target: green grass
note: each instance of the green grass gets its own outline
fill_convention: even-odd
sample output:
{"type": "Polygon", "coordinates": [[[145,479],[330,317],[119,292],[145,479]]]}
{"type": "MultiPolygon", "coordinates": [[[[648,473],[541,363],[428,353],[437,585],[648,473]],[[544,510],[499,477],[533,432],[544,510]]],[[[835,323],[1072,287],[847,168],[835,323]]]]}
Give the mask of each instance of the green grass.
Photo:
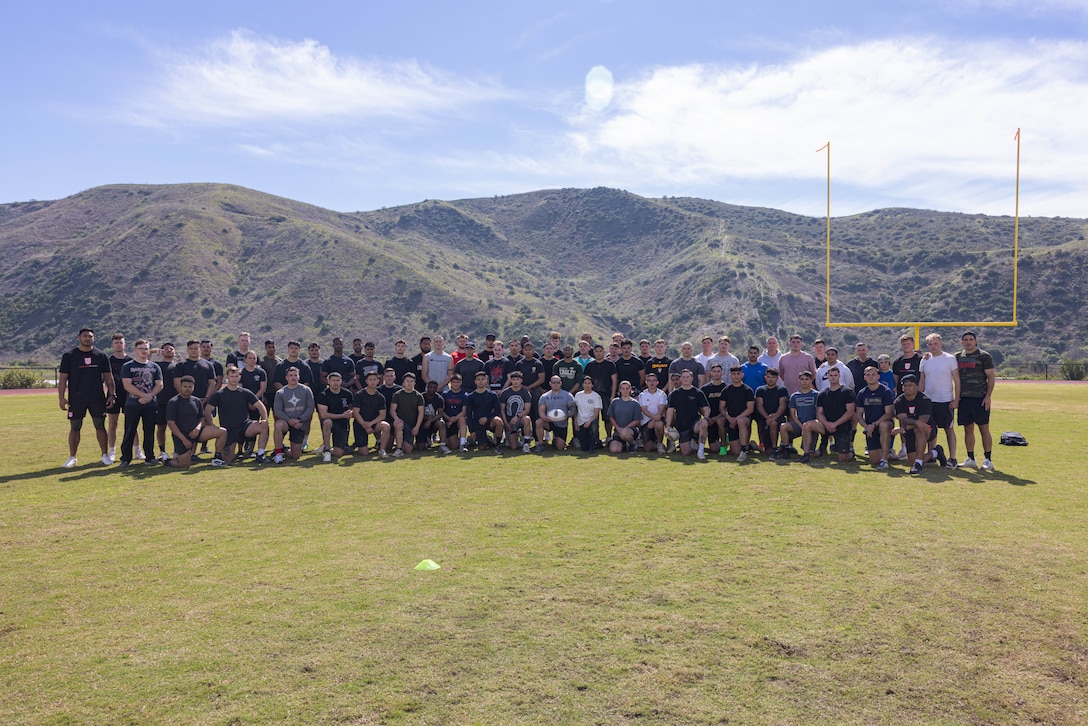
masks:
{"type": "MultiPolygon", "coordinates": [[[[1026,448],[996,447],[997,473],[931,471],[914,479],[898,464],[888,476],[859,465],[694,462],[652,457],[481,455],[297,465],[185,472],[83,466],[71,472],[56,468],[65,457],[65,423],[52,395],[5,396],[4,472],[0,479],[0,717],[4,723],[676,724],[681,723],[1084,723],[1088,677],[1088,538],[1082,433],[1088,422],[1088,386],[1001,383],[993,428],[1021,430],[1032,444],[1026,448]],[[425,557],[443,566],[436,573],[412,570],[425,557]]],[[[81,458],[93,461],[88,430],[81,458]]]]}

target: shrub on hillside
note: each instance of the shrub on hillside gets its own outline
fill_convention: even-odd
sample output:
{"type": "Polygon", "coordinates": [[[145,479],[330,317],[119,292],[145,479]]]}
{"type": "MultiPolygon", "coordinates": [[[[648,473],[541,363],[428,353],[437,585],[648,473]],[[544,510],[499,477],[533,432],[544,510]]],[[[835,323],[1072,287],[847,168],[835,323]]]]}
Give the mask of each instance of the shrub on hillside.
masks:
{"type": "Polygon", "coordinates": [[[6,370],[0,378],[0,388],[5,389],[21,389],[42,387],[42,383],[40,375],[34,371],[20,368],[6,370]]]}
{"type": "Polygon", "coordinates": [[[1085,361],[1075,360],[1070,358],[1062,359],[1060,367],[1062,377],[1066,380],[1084,380],[1088,372],[1085,361]]]}

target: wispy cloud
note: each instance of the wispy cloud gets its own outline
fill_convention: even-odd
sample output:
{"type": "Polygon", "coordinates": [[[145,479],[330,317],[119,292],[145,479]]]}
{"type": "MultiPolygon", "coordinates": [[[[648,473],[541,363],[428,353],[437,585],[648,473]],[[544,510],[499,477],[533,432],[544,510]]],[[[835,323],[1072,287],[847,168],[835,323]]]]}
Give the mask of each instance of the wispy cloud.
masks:
{"type": "Polygon", "coordinates": [[[640,78],[617,84],[613,109],[609,115],[582,112],[571,118],[570,153],[587,167],[625,168],[630,178],[684,187],[719,180],[804,179],[822,175],[826,167],[813,152],[829,139],[833,142],[833,173],[840,180],[894,196],[930,200],[934,207],[956,197],[955,192],[986,180],[1008,180],[1015,154],[1013,133],[1023,126],[1028,154],[1024,172],[1088,193],[1083,170],[1088,163],[1088,146],[1083,143],[1083,120],[1088,112],[1088,44],[1076,42],[1039,42],[1017,46],[1002,44],[945,44],[929,38],[883,41],[825,49],[779,65],[728,67],[697,65],[656,68],[640,78]]]}
{"type": "Polygon", "coordinates": [[[161,75],[129,105],[129,121],[156,126],[219,126],[328,121],[374,117],[418,118],[438,114],[452,114],[469,105],[508,97],[510,93],[493,84],[468,80],[425,67],[414,61],[366,61],[350,57],[341,58],[316,40],[282,41],[238,30],[195,53],[167,55],[161,75]]]}

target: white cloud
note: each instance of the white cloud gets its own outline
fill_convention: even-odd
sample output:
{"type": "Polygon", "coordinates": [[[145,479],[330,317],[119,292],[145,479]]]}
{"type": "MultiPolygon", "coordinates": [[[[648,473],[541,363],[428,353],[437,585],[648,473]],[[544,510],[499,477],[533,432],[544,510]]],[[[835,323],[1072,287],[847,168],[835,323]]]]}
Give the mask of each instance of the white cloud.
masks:
{"type": "Polygon", "coordinates": [[[381,117],[411,118],[454,113],[469,104],[508,97],[508,93],[493,85],[465,80],[423,67],[414,61],[363,61],[353,58],[339,58],[327,47],[313,40],[283,41],[261,37],[242,29],[212,43],[198,54],[169,57],[161,77],[130,106],[130,121],[157,126],[220,126],[308,122],[381,117]]]}
{"type": "Polygon", "coordinates": [[[616,86],[611,115],[585,114],[571,118],[570,151],[586,168],[622,169],[626,178],[669,188],[748,179],[755,181],[812,179],[826,174],[825,156],[813,153],[826,141],[832,141],[832,180],[940,208],[960,208],[959,200],[1007,209],[1007,193],[995,187],[987,203],[985,191],[967,189],[986,183],[1011,185],[1015,169],[1015,130],[1024,127],[1024,175],[1088,194],[1083,168],[1088,167],[1088,144],[1083,143],[1083,120],[1088,114],[1088,44],[1076,42],[1037,42],[1017,45],[990,43],[943,43],[930,39],[907,39],[829,48],[781,65],[722,67],[697,64],[653,69],[643,77],[616,86]]]}

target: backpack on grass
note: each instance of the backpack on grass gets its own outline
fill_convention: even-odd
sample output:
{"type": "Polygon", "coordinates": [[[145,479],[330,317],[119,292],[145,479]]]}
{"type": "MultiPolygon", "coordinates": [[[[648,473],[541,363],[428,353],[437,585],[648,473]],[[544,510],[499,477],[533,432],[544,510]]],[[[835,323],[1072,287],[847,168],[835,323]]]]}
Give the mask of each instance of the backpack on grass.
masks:
{"type": "Polygon", "coordinates": [[[1024,436],[1018,432],[1007,431],[1002,433],[1000,437],[999,443],[1003,445],[1016,446],[1027,446],[1028,442],[1024,436]]]}

